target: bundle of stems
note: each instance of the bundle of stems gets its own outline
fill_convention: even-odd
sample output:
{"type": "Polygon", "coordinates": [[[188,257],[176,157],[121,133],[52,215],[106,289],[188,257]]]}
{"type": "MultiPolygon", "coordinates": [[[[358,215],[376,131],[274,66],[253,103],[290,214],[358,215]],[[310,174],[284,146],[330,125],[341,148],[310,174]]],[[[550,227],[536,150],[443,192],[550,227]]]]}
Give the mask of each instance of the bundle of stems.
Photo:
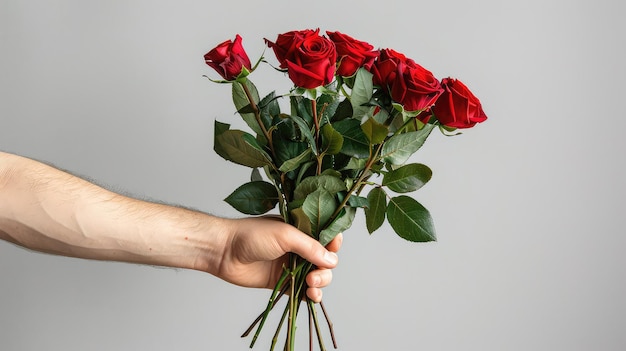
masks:
{"type": "MultiPolygon", "coordinates": [[[[284,350],[295,350],[296,319],[300,308],[304,303],[307,307],[309,326],[309,349],[313,351],[314,345],[314,340],[317,339],[320,350],[326,350],[319,321],[316,303],[309,299],[306,295],[306,283],[305,278],[307,273],[314,267],[311,263],[292,253],[289,258],[289,267],[285,266],[282,274],[278,282],[272,292],[266,308],[253,322],[240,337],[247,337],[257,327],[250,344],[250,348],[254,347],[261,331],[267,320],[270,313],[279,301],[284,295],[288,295],[288,300],[286,304],[273,337],[270,350],[274,350],[278,342],[280,332],[287,322],[286,326],[287,334],[285,339],[284,350]]],[[[322,300],[319,303],[330,332],[331,337],[334,349],[338,348],[334,332],[333,324],[324,305],[322,300]]]]}

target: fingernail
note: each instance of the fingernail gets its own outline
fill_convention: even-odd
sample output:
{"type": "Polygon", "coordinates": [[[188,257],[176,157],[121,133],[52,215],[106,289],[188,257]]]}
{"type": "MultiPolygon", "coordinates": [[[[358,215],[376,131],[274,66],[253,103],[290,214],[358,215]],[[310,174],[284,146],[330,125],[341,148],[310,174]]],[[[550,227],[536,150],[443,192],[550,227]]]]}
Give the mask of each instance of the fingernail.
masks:
{"type": "Polygon", "coordinates": [[[329,264],[334,265],[338,262],[338,256],[334,253],[330,251],[326,251],[324,255],[324,260],[329,263],[329,264]]]}

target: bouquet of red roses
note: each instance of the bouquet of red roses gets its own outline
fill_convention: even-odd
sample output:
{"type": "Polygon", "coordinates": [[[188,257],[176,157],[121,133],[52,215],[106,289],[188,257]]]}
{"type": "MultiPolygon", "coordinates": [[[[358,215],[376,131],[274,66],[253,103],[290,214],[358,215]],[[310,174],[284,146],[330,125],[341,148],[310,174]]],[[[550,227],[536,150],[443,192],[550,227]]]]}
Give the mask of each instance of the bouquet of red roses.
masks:
{"type": "MultiPolygon", "coordinates": [[[[250,128],[250,132],[230,128],[230,124],[215,122],[214,149],[223,159],[252,168],[251,180],[238,188],[224,200],[245,215],[261,215],[277,207],[283,220],[325,244],[350,227],[358,209],[364,209],[367,230],[372,233],[386,221],[400,237],[413,242],[436,241],[434,223],[427,209],[407,193],[416,191],[430,180],[432,172],[427,165],[408,162],[436,127],[446,135],[455,135],[456,128],[470,128],[487,118],[478,99],[461,81],[452,78],[436,79],[431,72],[403,54],[391,49],[376,49],[371,45],[341,33],[307,29],[280,34],[274,42],[264,39],[267,46],[272,49],[278,62],[276,70],[287,74],[294,87],[288,92],[279,95],[273,91],[261,96],[249,76],[266,59],[262,57],[253,65],[244,49],[239,35],[218,45],[204,56],[206,63],[217,71],[223,79],[212,81],[231,84],[233,100],[236,110],[250,128]],[[284,112],[283,99],[289,112],[284,112]]],[[[286,327],[285,350],[293,350],[297,315],[303,301],[316,332],[310,332],[311,346],[314,333],[324,351],[315,303],[307,300],[305,276],[314,266],[294,253],[271,295],[265,310],[244,336],[258,325],[250,347],[254,344],[269,314],[282,296],[287,295],[288,299],[271,345],[273,350],[282,327],[286,327]]],[[[320,304],[327,320],[326,308],[320,304]]],[[[329,321],[334,346],[334,334],[329,321]]]]}

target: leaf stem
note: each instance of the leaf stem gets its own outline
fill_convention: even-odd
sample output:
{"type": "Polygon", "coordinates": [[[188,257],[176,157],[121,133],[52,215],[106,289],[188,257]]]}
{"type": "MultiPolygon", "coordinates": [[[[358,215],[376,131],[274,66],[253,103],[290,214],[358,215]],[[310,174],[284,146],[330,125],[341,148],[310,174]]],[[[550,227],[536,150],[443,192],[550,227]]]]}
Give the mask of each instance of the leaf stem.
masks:
{"type": "Polygon", "coordinates": [[[335,210],[329,219],[327,223],[331,223],[339,214],[348,201],[351,196],[358,188],[362,186],[362,182],[368,178],[367,174],[370,169],[374,163],[378,161],[377,158],[382,148],[383,144],[381,142],[378,146],[375,152],[371,155],[361,173],[358,179],[352,186],[339,206],[335,210]]]}

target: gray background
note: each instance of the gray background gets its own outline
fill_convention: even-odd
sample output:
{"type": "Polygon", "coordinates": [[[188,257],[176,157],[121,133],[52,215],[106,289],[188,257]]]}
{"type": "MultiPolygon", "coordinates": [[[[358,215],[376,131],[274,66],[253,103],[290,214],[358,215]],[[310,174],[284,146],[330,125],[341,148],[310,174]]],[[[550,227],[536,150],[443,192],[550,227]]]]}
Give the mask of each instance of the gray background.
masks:
{"type": "MultiPolygon", "coordinates": [[[[0,13],[0,149],[43,160],[128,194],[189,206],[223,216],[240,216],[221,200],[248,178],[248,170],[219,159],[212,150],[213,119],[236,124],[227,86],[212,84],[201,76],[213,73],[201,56],[218,43],[240,33],[251,58],[261,55],[264,37],[274,39],[278,33],[305,28],[340,31],[380,47],[391,47],[415,59],[439,77],[452,76],[463,80],[482,101],[490,120],[454,139],[434,134],[415,158],[433,168],[434,179],[415,195],[432,212],[438,231],[438,243],[411,244],[395,236],[387,225],[369,237],[361,214],[345,238],[333,284],[325,290],[325,300],[334,321],[341,350],[622,350],[626,348],[625,240],[621,222],[625,207],[624,165],[625,27],[619,1],[459,1],[401,2],[368,0],[300,2],[286,1],[33,1],[1,0],[0,13]]],[[[34,253],[0,242],[0,350],[245,350],[248,342],[237,337],[263,306],[270,291],[238,288],[201,272],[65,258],[34,253]]],[[[252,77],[262,92],[289,87],[289,82],[265,65],[252,77]]],[[[270,331],[268,327],[256,349],[267,349],[270,331]]]]}

